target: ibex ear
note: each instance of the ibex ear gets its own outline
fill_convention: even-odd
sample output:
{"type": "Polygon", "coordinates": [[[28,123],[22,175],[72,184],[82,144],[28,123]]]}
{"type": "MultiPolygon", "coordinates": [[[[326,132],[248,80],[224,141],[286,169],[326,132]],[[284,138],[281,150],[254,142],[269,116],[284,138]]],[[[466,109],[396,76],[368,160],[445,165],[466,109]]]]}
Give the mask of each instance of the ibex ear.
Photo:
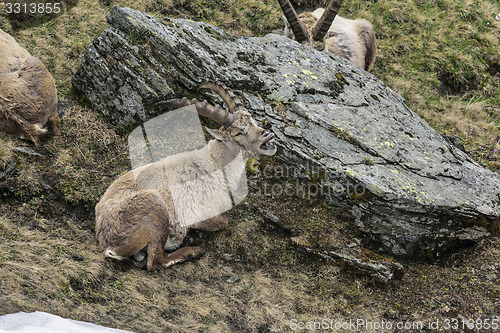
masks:
{"type": "Polygon", "coordinates": [[[216,139],[221,141],[225,141],[224,138],[223,133],[219,130],[213,130],[207,127],[205,127],[205,128],[210,135],[216,139]]]}

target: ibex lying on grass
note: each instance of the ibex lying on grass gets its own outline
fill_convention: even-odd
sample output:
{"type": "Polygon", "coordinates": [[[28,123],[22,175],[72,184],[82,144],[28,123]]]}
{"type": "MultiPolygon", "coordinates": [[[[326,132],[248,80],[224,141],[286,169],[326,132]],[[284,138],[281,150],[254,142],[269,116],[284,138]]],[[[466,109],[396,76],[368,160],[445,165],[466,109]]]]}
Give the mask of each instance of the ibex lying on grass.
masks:
{"type": "Polygon", "coordinates": [[[57,101],[56,88],[53,78],[41,61],[37,58],[33,57],[9,35],[0,29],[0,130],[26,140],[30,140],[37,145],[43,138],[60,135],[60,122],[57,110],[57,101]]]}
{"type": "Polygon", "coordinates": [[[132,256],[140,257],[139,252],[147,246],[147,258],[146,267],[148,271],[155,270],[162,265],[168,266],[192,258],[197,258],[203,254],[203,250],[196,246],[183,247],[171,253],[163,252],[180,246],[189,228],[211,231],[221,229],[227,225],[227,220],[219,214],[231,208],[231,203],[228,193],[228,188],[233,189],[245,173],[245,160],[250,157],[275,154],[274,135],[258,126],[233,92],[218,83],[206,82],[199,87],[217,92],[228,107],[228,111],[204,102],[183,98],[160,102],[161,106],[179,108],[194,104],[198,113],[223,126],[218,130],[208,130],[215,139],[210,141],[203,148],[167,157],[159,161],[142,166],[123,175],[111,184],[96,207],[96,233],[100,249],[108,257],[120,260],[132,256]],[[176,195],[179,189],[183,191],[181,195],[176,195]]]}
{"type": "Polygon", "coordinates": [[[338,10],[343,0],[332,0],[326,9],[319,8],[312,12],[305,12],[298,15],[295,11],[289,0],[278,0],[283,11],[286,20],[285,35],[290,38],[293,38],[299,42],[325,42],[321,46],[324,51],[328,51],[347,59],[356,65],[368,71],[372,66],[374,62],[376,53],[376,48],[375,35],[373,27],[368,21],[360,19],[354,20],[346,19],[337,15],[338,10]]]}

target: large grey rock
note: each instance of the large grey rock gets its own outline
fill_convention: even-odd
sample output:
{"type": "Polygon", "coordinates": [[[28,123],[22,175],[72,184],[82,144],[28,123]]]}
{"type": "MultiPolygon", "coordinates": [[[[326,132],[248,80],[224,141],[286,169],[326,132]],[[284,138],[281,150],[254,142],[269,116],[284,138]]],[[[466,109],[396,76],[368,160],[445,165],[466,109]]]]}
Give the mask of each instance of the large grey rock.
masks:
{"type": "Polygon", "coordinates": [[[475,242],[498,230],[500,225],[500,175],[483,168],[446,140],[406,106],[402,98],[369,73],[333,55],[320,52],[279,35],[271,34],[261,38],[236,37],[208,24],[184,20],[157,20],[146,14],[127,8],[115,7],[108,16],[109,28],[93,41],[84,56],[81,65],[73,79],[73,84],[87,96],[97,110],[119,126],[135,125],[153,116],[152,105],[160,100],[178,97],[189,92],[193,93],[199,84],[208,80],[219,80],[237,92],[258,119],[268,123],[279,139],[282,174],[314,183],[330,204],[349,208],[356,218],[356,224],[364,236],[364,242],[373,248],[399,256],[421,255],[434,257],[463,244],[475,242]]]}

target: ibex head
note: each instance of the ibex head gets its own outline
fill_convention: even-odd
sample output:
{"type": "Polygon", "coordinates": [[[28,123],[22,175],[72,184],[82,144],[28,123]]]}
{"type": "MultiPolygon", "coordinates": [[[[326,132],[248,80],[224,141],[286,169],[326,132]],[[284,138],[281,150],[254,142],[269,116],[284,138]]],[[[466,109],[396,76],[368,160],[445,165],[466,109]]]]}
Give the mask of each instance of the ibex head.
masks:
{"type": "Polygon", "coordinates": [[[194,99],[189,101],[187,98],[175,99],[155,104],[158,106],[167,106],[171,108],[178,108],[193,104],[195,105],[198,113],[214,121],[223,126],[216,130],[206,128],[207,130],[215,139],[228,144],[232,143],[237,144],[244,154],[250,157],[256,157],[262,155],[272,156],[276,153],[277,149],[274,143],[274,134],[258,126],[248,111],[246,111],[238,97],[230,90],[222,84],[213,82],[207,82],[199,86],[199,89],[208,89],[213,91],[219,95],[227,106],[227,110],[222,108],[218,105],[214,106],[205,101],[201,102],[194,99]]]}
{"type": "Polygon", "coordinates": [[[368,71],[372,67],[375,60],[377,46],[376,45],[375,34],[373,27],[370,22],[361,19],[351,20],[336,16],[343,0],[331,0],[326,9],[319,8],[312,12],[303,12],[298,16],[289,0],[278,0],[283,11],[286,24],[285,35],[302,43],[308,43],[317,49],[331,52],[339,56],[347,59],[356,65],[368,71]]]}
{"type": "Polygon", "coordinates": [[[279,3],[283,11],[285,17],[296,40],[301,43],[306,42],[317,41],[321,42],[325,36],[333,22],[341,5],[344,0],[331,0],[328,6],[319,19],[313,19],[307,20],[307,16],[304,22],[300,19],[289,0],[278,0],[279,3]]]}

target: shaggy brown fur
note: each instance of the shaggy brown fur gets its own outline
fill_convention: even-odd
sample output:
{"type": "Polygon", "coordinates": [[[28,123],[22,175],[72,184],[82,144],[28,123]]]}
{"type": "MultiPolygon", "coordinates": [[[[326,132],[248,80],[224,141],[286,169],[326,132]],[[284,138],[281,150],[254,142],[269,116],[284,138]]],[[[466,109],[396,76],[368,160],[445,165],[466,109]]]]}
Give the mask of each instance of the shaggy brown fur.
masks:
{"type": "Polygon", "coordinates": [[[8,34],[0,30],[0,77],[0,130],[20,138],[32,141],[36,144],[48,137],[60,135],[60,121],[57,112],[57,93],[53,78],[41,61],[37,58],[33,57],[8,34]]]}

